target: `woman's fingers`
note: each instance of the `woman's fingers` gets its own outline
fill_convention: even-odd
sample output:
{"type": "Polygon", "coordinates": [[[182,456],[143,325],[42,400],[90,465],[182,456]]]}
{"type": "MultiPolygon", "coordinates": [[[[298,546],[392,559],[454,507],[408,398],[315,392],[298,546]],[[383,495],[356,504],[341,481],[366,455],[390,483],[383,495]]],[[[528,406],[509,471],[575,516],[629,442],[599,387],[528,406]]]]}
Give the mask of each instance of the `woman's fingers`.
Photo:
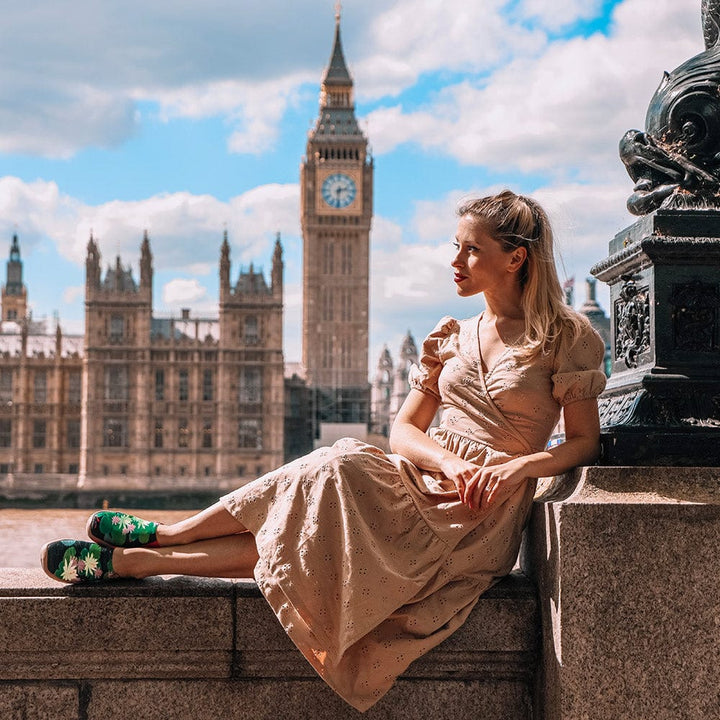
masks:
{"type": "Polygon", "coordinates": [[[472,477],[466,485],[463,501],[469,508],[479,507],[480,499],[485,488],[490,478],[487,469],[481,469],[474,473],[472,477]]]}

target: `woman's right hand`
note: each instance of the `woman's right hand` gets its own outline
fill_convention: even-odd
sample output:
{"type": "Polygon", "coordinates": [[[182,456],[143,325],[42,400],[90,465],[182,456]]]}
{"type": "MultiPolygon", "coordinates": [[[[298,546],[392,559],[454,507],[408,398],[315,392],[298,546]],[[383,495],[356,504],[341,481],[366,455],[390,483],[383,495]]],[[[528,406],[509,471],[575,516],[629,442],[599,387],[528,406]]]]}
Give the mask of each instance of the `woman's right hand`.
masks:
{"type": "Polygon", "coordinates": [[[479,473],[481,472],[482,468],[454,454],[448,453],[439,463],[439,469],[445,477],[452,481],[455,486],[461,501],[464,502],[465,492],[466,485],[479,473]]]}

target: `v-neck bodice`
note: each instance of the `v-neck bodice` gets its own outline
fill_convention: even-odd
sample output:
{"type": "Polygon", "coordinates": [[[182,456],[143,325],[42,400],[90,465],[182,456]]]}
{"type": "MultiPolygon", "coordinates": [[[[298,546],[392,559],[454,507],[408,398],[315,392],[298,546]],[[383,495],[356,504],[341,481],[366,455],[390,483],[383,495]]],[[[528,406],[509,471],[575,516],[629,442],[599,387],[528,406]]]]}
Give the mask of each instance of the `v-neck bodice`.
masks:
{"type": "Polygon", "coordinates": [[[434,394],[441,400],[443,411],[440,426],[434,433],[439,441],[443,433],[457,433],[469,440],[482,443],[508,455],[524,454],[543,449],[558,420],[567,389],[575,400],[596,395],[604,388],[604,375],[598,368],[604,352],[604,343],[591,328],[569,350],[561,344],[556,353],[542,354],[530,361],[520,361],[517,357],[518,347],[510,344],[483,373],[482,349],[478,333],[479,316],[466,320],[444,319],[424,343],[420,366],[411,373],[411,386],[434,394]]]}
{"type": "Polygon", "coordinates": [[[509,343],[505,342],[497,329],[496,330],[498,337],[504,348],[497,356],[491,365],[486,362],[482,351],[481,324],[484,313],[481,313],[477,318],[476,330],[478,355],[480,363],[479,368],[480,373],[486,377],[490,376],[498,365],[509,352],[516,349],[519,340],[523,337],[524,333],[521,333],[513,342],[509,343]]]}

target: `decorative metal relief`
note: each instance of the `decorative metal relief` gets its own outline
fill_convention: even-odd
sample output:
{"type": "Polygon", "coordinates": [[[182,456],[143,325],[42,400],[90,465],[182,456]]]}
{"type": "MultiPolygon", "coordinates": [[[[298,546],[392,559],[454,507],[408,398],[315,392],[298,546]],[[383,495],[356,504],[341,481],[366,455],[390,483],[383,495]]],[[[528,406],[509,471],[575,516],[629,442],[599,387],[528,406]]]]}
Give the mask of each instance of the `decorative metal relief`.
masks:
{"type": "Polygon", "coordinates": [[[658,208],[720,207],[720,33],[720,0],[701,0],[705,50],[664,76],[648,108],[644,132],[629,130],[620,142],[620,155],[635,186],[627,204],[633,214],[644,215],[658,208]]]}
{"type": "Polygon", "coordinates": [[[720,395],[712,389],[717,387],[680,384],[675,386],[652,389],[640,387],[631,388],[624,393],[608,396],[601,396],[598,400],[601,428],[606,429],[620,426],[627,427],[648,427],[668,429],[686,429],[692,427],[720,428],[720,395]]]}
{"type": "Polygon", "coordinates": [[[615,360],[623,360],[628,368],[637,368],[639,355],[650,349],[650,303],[648,286],[639,288],[634,279],[630,278],[625,281],[620,291],[619,297],[614,306],[615,318],[615,360]]]}
{"type": "Polygon", "coordinates": [[[718,349],[718,309],[720,305],[720,289],[717,284],[705,283],[697,279],[688,283],[674,286],[670,300],[673,306],[672,319],[673,325],[674,347],[679,350],[708,352],[718,349]]]}
{"type": "Polygon", "coordinates": [[[605,428],[609,427],[629,424],[633,416],[638,399],[643,391],[640,389],[635,389],[625,394],[613,396],[601,396],[598,400],[598,404],[601,427],[605,428]]]}

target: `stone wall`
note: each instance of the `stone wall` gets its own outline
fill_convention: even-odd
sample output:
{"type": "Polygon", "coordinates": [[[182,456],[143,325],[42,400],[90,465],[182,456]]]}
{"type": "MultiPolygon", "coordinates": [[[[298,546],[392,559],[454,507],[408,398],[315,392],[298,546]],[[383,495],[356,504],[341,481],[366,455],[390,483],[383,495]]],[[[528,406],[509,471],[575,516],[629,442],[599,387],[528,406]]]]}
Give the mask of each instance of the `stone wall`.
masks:
{"type": "Polygon", "coordinates": [[[532,718],[539,621],[534,587],[523,574],[514,573],[482,597],[466,624],[456,634],[412,666],[384,699],[364,715],[353,710],[323,684],[285,635],[253,582],[171,577],[87,587],[62,586],[48,578],[39,570],[0,569],[0,719],[5,720],[142,720],[286,719],[291,720],[362,717],[372,719],[427,717],[457,720],[528,720],[532,718]]]}

